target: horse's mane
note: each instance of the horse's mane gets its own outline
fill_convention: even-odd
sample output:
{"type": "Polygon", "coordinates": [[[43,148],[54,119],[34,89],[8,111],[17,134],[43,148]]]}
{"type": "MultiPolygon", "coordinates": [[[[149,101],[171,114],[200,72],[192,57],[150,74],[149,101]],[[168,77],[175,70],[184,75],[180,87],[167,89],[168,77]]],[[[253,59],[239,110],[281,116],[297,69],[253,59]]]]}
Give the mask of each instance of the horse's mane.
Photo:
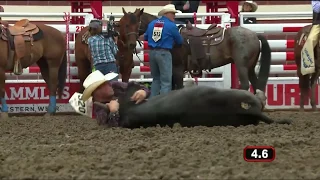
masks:
{"type": "Polygon", "coordinates": [[[158,17],[148,13],[144,12],[141,16],[140,18],[141,22],[140,28],[139,31],[139,35],[140,35],[144,34],[147,28],[149,23],[153,20],[158,18],[158,17]]]}
{"type": "Polygon", "coordinates": [[[149,13],[144,12],[142,15],[142,16],[146,16],[151,18],[154,19],[158,18],[158,17],[149,13]]]}

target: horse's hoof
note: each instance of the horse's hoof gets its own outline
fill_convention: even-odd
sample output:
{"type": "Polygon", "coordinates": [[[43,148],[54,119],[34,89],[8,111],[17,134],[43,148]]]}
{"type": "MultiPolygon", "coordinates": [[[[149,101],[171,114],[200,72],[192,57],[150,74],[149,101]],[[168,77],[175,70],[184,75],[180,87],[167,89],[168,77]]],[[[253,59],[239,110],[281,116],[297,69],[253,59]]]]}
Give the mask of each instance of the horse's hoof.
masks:
{"type": "Polygon", "coordinates": [[[44,114],[44,117],[46,118],[50,118],[55,114],[51,113],[48,112],[44,114]]]}
{"type": "Polygon", "coordinates": [[[1,115],[1,120],[8,120],[9,118],[9,116],[7,112],[2,112],[1,115]]]}
{"type": "Polygon", "coordinates": [[[304,112],[305,111],[304,108],[300,108],[299,111],[300,112],[304,112]]]}

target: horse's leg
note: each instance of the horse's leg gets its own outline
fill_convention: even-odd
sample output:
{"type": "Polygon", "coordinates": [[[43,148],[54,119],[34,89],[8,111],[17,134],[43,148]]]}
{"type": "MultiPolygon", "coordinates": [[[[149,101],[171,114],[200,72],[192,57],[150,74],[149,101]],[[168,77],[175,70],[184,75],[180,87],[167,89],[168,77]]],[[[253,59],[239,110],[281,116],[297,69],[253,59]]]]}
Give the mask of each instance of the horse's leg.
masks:
{"type": "Polygon", "coordinates": [[[240,88],[244,90],[249,90],[249,84],[248,69],[244,64],[245,61],[244,58],[239,58],[235,57],[234,61],[236,66],[236,70],[237,69],[240,82],[240,88]]]}
{"type": "Polygon", "coordinates": [[[81,58],[77,60],[78,74],[78,76],[80,80],[80,84],[79,93],[81,93],[85,90],[84,89],[83,85],[82,85],[84,81],[91,72],[92,70],[90,61],[84,57],[78,57],[76,58],[81,58]]]}
{"type": "Polygon", "coordinates": [[[37,65],[42,68],[40,68],[40,72],[42,76],[42,77],[47,85],[48,83],[49,85],[49,74],[48,65],[45,59],[43,57],[41,60],[40,58],[37,62],[37,65]]]}
{"type": "MultiPolygon", "coordinates": [[[[58,59],[47,59],[49,74],[48,72],[49,78],[49,83],[47,84],[49,88],[49,104],[48,108],[47,115],[51,115],[55,113],[56,111],[56,96],[57,92],[58,82],[59,69],[60,63],[56,63],[61,61],[57,60],[58,59]]],[[[40,68],[41,70],[41,67],[40,68]]]]}
{"type": "Polygon", "coordinates": [[[183,78],[184,74],[183,70],[183,66],[179,66],[175,65],[173,67],[172,82],[172,89],[175,90],[182,89],[184,87],[183,84],[183,78]]]}
{"type": "Polygon", "coordinates": [[[2,109],[1,118],[4,120],[8,119],[8,108],[5,97],[5,81],[6,79],[5,74],[5,70],[2,65],[2,67],[0,67],[0,94],[2,109]]]}
{"type": "Polygon", "coordinates": [[[310,76],[308,75],[299,75],[299,80],[300,96],[300,111],[304,111],[304,103],[306,99],[307,96],[308,98],[309,90],[310,76]]]}
{"type": "Polygon", "coordinates": [[[253,68],[252,67],[249,71],[249,79],[253,88],[254,93],[257,98],[260,99],[263,106],[264,108],[266,104],[266,98],[265,94],[261,91],[256,92],[257,88],[258,79],[256,74],[255,73],[255,69],[253,68]]]}
{"type": "Polygon", "coordinates": [[[320,71],[317,69],[316,68],[316,72],[312,74],[311,81],[310,79],[311,83],[311,88],[310,103],[312,107],[312,110],[315,111],[317,110],[316,103],[316,86],[318,85],[317,81],[318,81],[320,75],[320,71]]]}
{"type": "Polygon", "coordinates": [[[125,64],[124,66],[120,66],[120,72],[122,80],[122,82],[129,82],[130,77],[132,72],[132,65],[126,66],[125,64]]]}
{"type": "Polygon", "coordinates": [[[254,68],[251,68],[248,73],[249,77],[249,79],[253,88],[254,92],[255,95],[256,93],[258,79],[255,73],[255,72],[254,68]]]}

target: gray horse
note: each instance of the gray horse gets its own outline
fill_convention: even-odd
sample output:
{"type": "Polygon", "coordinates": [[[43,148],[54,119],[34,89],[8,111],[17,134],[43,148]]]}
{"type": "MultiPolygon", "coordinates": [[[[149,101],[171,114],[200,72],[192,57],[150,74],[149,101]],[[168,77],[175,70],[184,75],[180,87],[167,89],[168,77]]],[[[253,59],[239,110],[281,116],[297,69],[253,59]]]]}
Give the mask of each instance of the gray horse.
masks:
{"type": "MultiPolygon", "coordinates": [[[[265,88],[268,80],[271,62],[271,50],[266,38],[248,29],[241,27],[232,27],[227,29],[216,27],[216,24],[211,25],[208,29],[204,30],[194,27],[189,23],[185,26],[180,26],[178,27],[185,41],[183,47],[174,47],[172,51],[173,67],[173,79],[176,89],[179,89],[183,87],[183,78],[184,72],[189,71],[192,76],[202,76],[202,70],[210,70],[233,62],[236,66],[241,84],[240,87],[244,90],[249,90],[249,79],[255,92],[261,100],[262,104],[266,105],[265,88]],[[260,70],[257,78],[255,73],[255,69],[259,56],[261,51],[260,70]]],[[[144,12],[141,16],[141,24],[139,34],[144,34],[148,24],[157,17],[144,12]]]]}

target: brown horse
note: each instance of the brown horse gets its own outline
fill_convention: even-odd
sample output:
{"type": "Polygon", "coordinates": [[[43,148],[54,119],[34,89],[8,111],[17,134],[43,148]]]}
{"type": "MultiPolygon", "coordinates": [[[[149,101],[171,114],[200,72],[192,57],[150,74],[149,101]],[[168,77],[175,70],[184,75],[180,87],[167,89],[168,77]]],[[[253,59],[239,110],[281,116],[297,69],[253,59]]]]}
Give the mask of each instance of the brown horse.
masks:
{"type": "Polygon", "coordinates": [[[299,78],[300,98],[300,110],[303,111],[304,109],[304,103],[307,99],[309,95],[309,91],[311,86],[311,90],[310,103],[312,107],[312,110],[316,111],[316,90],[317,80],[319,79],[320,73],[320,65],[319,60],[320,54],[319,45],[316,46],[314,50],[315,62],[315,72],[311,74],[303,75],[301,73],[301,51],[306,40],[310,32],[312,25],[308,25],[300,29],[300,30],[295,37],[295,45],[294,50],[295,58],[295,62],[297,66],[297,74],[299,78]]]}
{"type": "Polygon", "coordinates": [[[35,63],[40,67],[41,74],[49,89],[50,94],[50,98],[48,110],[48,114],[54,114],[56,111],[56,98],[57,88],[59,97],[61,97],[65,84],[67,72],[67,67],[66,44],[65,39],[59,30],[43,24],[32,24],[26,19],[22,19],[13,26],[8,26],[7,22],[1,20],[2,27],[1,25],[0,52],[0,93],[2,108],[2,118],[8,118],[8,107],[5,98],[5,78],[6,80],[5,71],[13,71],[16,64],[20,64],[22,68],[26,68],[35,63]]]}
{"type": "Polygon", "coordinates": [[[137,42],[139,39],[139,29],[141,22],[140,17],[143,15],[144,9],[136,9],[135,12],[131,13],[132,12],[127,13],[123,7],[122,9],[124,15],[120,20],[117,25],[119,28],[120,32],[120,36],[117,44],[118,44],[119,51],[117,57],[117,61],[120,68],[119,71],[121,75],[123,83],[124,82],[128,82],[132,72],[132,68],[134,67],[133,54],[136,48],[137,42]]]}
{"type": "MultiPolygon", "coordinates": [[[[143,9],[136,9],[134,13],[129,12],[127,13],[124,8],[122,8],[124,15],[117,24],[115,22],[115,30],[120,32],[120,36],[117,43],[119,48],[119,51],[117,57],[117,63],[120,67],[120,73],[122,77],[122,82],[128,82],[131,74],[132,69],[134,65],[133,58],[133,52],[136,47],[136,42],[138,39],[138,31],[140,23],[140,17],[143,13],[143,9]]],[[[92,69],[91,64],[90,50],[88,49],[87,40],[90,35],[89,35],[88,31],[89,27],[84,27],[79,33],[76,38],[75,43],[75,59],[78,69],[78,76],[80,80],[81,85],[79,90],[80,94],[84,89],[82,84],[86,77],[90,74],[92,69]]]]}

